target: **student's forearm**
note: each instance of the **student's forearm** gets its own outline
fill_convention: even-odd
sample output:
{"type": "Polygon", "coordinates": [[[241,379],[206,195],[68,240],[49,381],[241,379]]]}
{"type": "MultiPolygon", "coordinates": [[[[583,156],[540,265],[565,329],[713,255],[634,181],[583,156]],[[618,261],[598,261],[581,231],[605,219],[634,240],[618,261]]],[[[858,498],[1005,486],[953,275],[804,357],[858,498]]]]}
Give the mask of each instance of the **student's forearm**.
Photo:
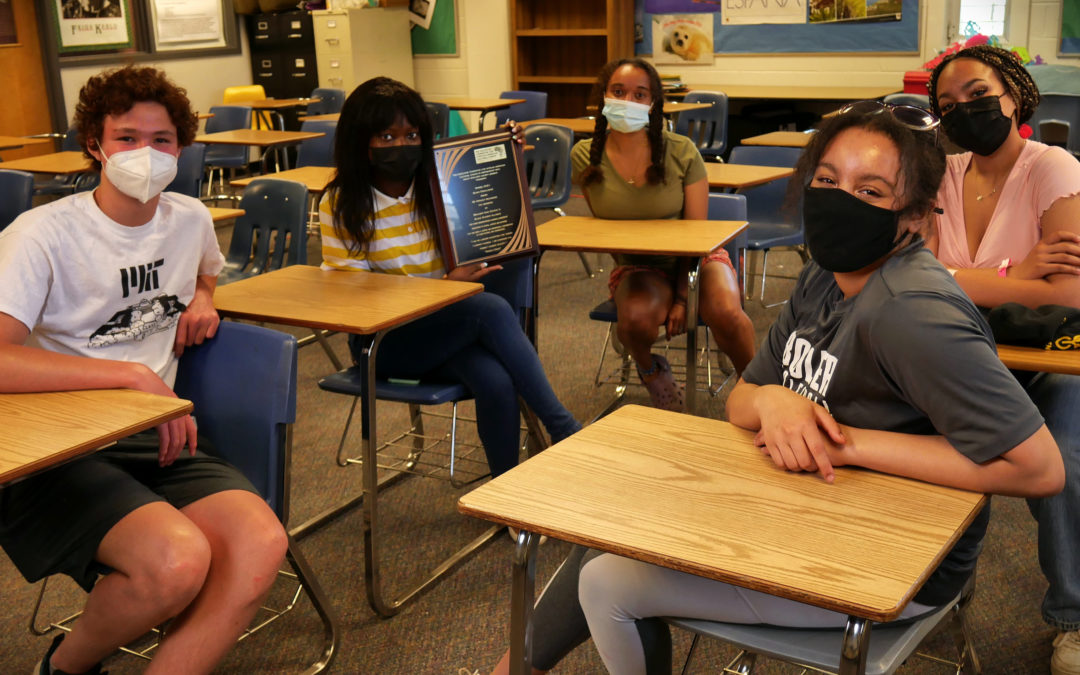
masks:
{"type": "Polygon", "coordinates": [[[956,281],[976,305],[984,307],[993,307],[1009,302],[1014,302],[1033,308],[1042,305],[1051,304],[1071,306],[1075,307],[1080,306],[1080,278],[1072,275],[1057,275],[1041,279],[1017,279],[1000,277],[996,269],[983,268],[973,269],[966,268],[957,271],[955,275],[956,281]]]}
{"type": "Polygon", "coordinates": [[[114,388],[130,388],[150,391],[160,380],[151,370],[142,364],[90,358],[56,353],[36,348],[13,344],[0,344],[0,393],[11,393],[114,388]]]}
{"type": "Polygon", "coordinates": [[[726,411],[729,422],[740,427],[756,431],[760,429],[761,423],[759,414],[754,404],[754,400],[759,386],[747,382],[740,378],[727,400],[726,405],[726,411]]]}
{"type": "Polygon", "coordinates": [[[1014,448],[980,465],[958,452],[943,436],[907,434],[842,426],[848,444],[837,452],[844,464],[855,465],[887,473],[904,476],[932,483],[981,492],[1026,497],[1048,496],[1059,492],[1064,481],[1064,469],[1057,447],[1045,426],[1014,448]]]}

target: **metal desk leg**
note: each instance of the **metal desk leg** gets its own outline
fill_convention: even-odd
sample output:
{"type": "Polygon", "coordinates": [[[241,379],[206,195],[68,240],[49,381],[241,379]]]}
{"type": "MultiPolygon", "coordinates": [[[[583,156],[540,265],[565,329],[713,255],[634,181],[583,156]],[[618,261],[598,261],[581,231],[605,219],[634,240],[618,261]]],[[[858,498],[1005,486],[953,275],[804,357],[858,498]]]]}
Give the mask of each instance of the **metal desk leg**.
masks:
{"type": "Polygon", "coordinates": [[[841,658],[839,668],[839,675],[861,675],[865,673],[871,627],[871,623],[867,620],[849,614],[846,624],[841,649],[841,658]]]}
{"type": "Polygon", "coordinates": [[[485,110],[480,112],[478,124],[478,131],[481,132],[484,130],[484,121],[489,111],[485,110]]]}
{"type": "Polygon", "coordinates": [[[698,319],[699,291],[699,277],[701,262],[699,257],[697,264],[690,269],[688,275],[689,279],[686,320],[686,372],[685,401],[686,413],[696,414],[696,403],[697,353],[696,342],[698,319]]]}
{"type": "Polygon", "coordinates": [[[532,619],[535,589],[536,553],[538,547],[539,537],[521,529],[516,542],[512,571],[512,599],[510,637],[510,674],[515,675],[531,675],[532,639],[532,619]]]}

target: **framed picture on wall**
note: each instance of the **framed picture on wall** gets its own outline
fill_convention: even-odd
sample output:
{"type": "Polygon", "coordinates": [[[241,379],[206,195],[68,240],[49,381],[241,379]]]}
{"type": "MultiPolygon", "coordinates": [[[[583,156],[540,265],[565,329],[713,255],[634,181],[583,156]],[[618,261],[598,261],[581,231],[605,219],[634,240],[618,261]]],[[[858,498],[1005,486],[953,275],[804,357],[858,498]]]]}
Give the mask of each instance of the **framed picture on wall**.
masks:
{"type": "Polygon", "coordinates": [[[131,48],[133,43],[130,0],[52,0],[51,4],[54,11],[54,17],[58,40],[58,48],[61,53],[92,51],[110,51],[131,48]]]}
{"type": "Polygon", "coordinates": [[[0,0],[0,45],[12,45],[18,43],[12,5],[12,0],[0,0]]]}

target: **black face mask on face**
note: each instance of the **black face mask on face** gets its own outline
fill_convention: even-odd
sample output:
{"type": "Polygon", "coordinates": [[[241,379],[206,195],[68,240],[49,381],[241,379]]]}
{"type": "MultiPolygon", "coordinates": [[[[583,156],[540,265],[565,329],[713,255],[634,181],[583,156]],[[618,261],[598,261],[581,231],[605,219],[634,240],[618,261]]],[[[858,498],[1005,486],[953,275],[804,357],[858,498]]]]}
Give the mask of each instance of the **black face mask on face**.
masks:
{"type": "Polygon", "coordinates": [[[422,155],[422,145],[400,145],[399,146],[371,147],[370,151],[371,163],[374,174],[382,179],[397,182],[411,182],[421,161],[422,155]]]}
{"type": "Polygon", "coordinates": [[[949,138],[960,147],[982,156],[992,155],[1008,138],[1012,125],[1011,119],[1002,113],[999,96],[984,96],[967,102],[956,103],[953,109],[943,116],[941,122],[949,138]]]}
{"type": "Polygon", "coordinates": [[[896,243],[899,217],[896,212],[869,204],[842,189],[807,187],[804,192],[804,205],[803,209],[806,246],[812,259],[822,268],[831,272],[852,272],[868,266],[889,253],[896,243]]]}

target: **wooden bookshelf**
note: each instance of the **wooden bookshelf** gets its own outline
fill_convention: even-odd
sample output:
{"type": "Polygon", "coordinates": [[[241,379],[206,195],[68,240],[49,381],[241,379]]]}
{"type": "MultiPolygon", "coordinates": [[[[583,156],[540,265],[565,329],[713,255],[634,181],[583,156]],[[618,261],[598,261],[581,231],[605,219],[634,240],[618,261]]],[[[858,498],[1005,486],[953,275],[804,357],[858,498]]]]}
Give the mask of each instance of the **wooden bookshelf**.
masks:
{"type": "Polygon", "coordinates": [[[585,115],[589,95],[598,72],[607,61],[633,55],[633,5],[623,0],[511,0],[512,62],[514,88],[548,92],[548,117],[574,117],[585,115]]]}

